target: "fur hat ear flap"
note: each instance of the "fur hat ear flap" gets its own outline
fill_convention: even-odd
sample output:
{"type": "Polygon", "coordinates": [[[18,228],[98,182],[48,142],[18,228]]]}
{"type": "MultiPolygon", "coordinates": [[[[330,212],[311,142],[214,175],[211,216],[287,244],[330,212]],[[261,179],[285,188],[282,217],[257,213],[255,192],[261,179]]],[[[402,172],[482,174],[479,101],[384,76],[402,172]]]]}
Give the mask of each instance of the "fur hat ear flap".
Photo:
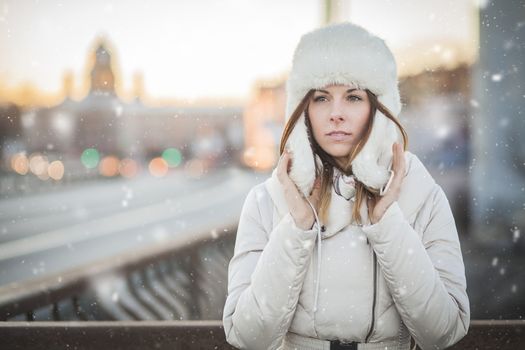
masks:
{"type": "Polygon", "coordinates": [[[382,113],[378,110],[376,113],[370,136],[363,148],[352,162],[352,171],[357,179],[369,187],[379,190],[388,180],[390,176],[388,169],[393,155],[392,150],[392,144],[397,140],[397,133],[395,124],[382,113]]]}
{"type": "Polygon", "coordinates": [[[290,177],[298,187],[301,192],[306,196],[308,196],[312,190],[315,179],[315,165],[313,152],[308,137],[308,133],[305,121],[305,112],[301,116],[297,121],[290,135],[286,145],[286,148],[292,152],[292,165],[289,173],[290,177]]]}

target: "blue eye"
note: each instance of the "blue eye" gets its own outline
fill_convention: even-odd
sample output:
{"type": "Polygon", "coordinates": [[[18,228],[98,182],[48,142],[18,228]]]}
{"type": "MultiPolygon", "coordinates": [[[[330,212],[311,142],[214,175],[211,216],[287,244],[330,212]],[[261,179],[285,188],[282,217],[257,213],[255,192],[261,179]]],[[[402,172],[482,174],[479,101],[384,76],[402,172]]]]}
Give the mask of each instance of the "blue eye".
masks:
{"type": "MultiPolygon", "coordinates": [[[[349,100],[354,101],[361,101],[362,99],[362,98],[356,95],[350,95],[346,98],[349,100]]],[[[313,101],[316,102],[327,101],[327,97],[325,96],[316,96],[318,97],[314,97],[313,101]]]]}

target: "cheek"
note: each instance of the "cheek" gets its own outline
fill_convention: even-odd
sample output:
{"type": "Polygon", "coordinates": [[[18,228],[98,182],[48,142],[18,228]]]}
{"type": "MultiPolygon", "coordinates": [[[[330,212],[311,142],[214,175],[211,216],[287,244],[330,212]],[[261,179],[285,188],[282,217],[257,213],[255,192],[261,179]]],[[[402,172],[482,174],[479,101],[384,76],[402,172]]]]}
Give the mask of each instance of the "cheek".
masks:
{"type": "Polygon", "coordinates": [[[356,112],[354,115],[354,121],[355,119],[357,125],[359,125],[359,129],[364,129],[368,123],[369,118],[370,114],[370,109],[367,105],[358,111],[354,111],[356,112]]]}
{"type": "Polygon", "coordinates": [[[316,140],[319,140],[319,138],[321,131],[321,122],[317,119],[312,119],[310,120],[313,133],[316,140]]]}
{"type": "Polygon", "coordinates": [[[312,108],[310,108],[308,113],[309,115],[310,124],[312,128],[313,134],[316,140],[319,140],[319,134],[322,133],[322,129],[324,121],[320,112],[312,108]]]}

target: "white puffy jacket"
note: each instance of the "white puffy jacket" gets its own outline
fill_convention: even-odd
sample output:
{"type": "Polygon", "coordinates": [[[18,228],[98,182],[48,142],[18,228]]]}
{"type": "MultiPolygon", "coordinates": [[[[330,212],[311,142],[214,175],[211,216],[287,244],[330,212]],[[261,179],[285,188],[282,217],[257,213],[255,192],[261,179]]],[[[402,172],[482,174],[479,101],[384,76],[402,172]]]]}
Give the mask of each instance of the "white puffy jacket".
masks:
{"type": "Polygon", "coordinates": [[[320,339],[367,342],[396,340],[403,323],[422,349],[441,349],[456,343],[467,333],[470,317],[463,261],[456,227],[449,203],[442,189],[433,179],[416,155],[405,151],[407,169],[398,200],[391,205],[377,224],[360,226],[350,225],[316,243],[318,223],[310,230],[303,230],[297,227],[289,211],[275,176],[251,189],[245,201],[238,226],[234,255],[229,266],[228,295],[224,309],[223,319],[227,342],[241,349],[276,349],[280,347],[287,332],[320,339]],[[320,277],[318,286],[315,280],[320,277]]]}

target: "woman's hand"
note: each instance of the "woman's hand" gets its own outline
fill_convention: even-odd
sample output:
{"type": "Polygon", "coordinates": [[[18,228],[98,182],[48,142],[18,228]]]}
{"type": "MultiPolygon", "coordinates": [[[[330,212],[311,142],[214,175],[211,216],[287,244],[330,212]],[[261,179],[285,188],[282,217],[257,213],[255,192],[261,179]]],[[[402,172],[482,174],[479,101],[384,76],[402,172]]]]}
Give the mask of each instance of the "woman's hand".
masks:
{"type": "Polygon", "coordinates": [[[405,175],[406,165],[403,148],[400,143],[395,143],[392,145],[393,153],[392,169],[394,172],[394,176],[390,185],[385,194],[375,202],[375,199],[368,199],[369,216],[372,224],[374,224],[378,222],[391,204],[398,199],[403,179],[405,175]]]}
{"type": "MultiPolygon", "coordinates": [[[[285,198],[292,216],[295,222],[296,226],[304,230],[310,230],[315,222],[315,217],[311,207],[289,176],[289,172],[292,162],[292,154],[287,150],[285,150],[279,159],[277,167],[277,176],[283,188],[285,198]]],[[[317,211],[320,197],[320,180],[318,177],[315,181],[313,190],[308,199],[317,211]]]]}

